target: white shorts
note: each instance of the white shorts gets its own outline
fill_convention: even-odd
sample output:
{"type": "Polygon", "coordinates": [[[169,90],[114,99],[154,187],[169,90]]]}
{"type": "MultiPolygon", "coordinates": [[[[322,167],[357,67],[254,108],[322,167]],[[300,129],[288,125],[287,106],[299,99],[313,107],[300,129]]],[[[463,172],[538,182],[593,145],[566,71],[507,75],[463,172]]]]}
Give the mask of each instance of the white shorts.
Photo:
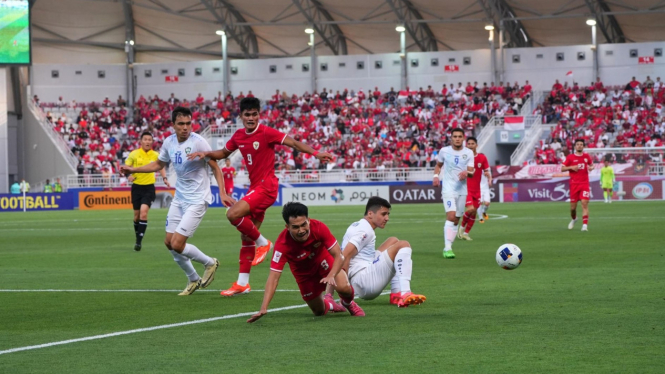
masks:
{"type": "Polygon", "coordinates": [[[360,298],[366,300],[372,300],[379,296],[395,275],[395,270],[392,261],[386,250],[382,252],[376,251],[376,257],[372,264],[356,273],[349,279],[354,289],[356,295],[360,298]]]}
{"type": "Polygon", "coordinates": [[[481,196],[480,201],[483,202],[488,202],[488,204],[491,200],[490,194],[490,190],[488,189],[482,189],[481,187],[481,196]]]}
{"type": "Polygon", "coordinates": [[[454,196],[443,196],[443,203],[446,213],[453,211],[457,212],[456,213],[456,217],[461,217],[464,213],[466,201],[466,195],[456,195],[458,196],[452,195],[454,196]]]}
{"type": "Polygon", "coordinates": [[[172,233],[176,232],[187,237],[192,237],[197,228],[201,222],[205,213],[206,213],[208,205],[207,203],[199,204],[189,204],[176,199],[174,199],[171,203],[166,220],[166,233],[172,233]]]}

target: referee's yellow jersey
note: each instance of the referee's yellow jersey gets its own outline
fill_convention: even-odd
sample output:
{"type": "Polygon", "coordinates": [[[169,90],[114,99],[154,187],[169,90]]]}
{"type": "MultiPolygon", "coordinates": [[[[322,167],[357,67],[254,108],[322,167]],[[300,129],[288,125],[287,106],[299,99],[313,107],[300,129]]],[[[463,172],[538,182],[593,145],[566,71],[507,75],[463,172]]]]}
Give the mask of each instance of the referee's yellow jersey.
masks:
{"type": "MultiPolygon", "coordinates": [[[[141,148],[132,151],[126,160],[125,164],[132,167],[140,167],[148,164],[152,162],[157,162],[159,154],[153,150],[146,152],[141,148]]],[[[146,185],[155,184],[155,173],[136,173],[132,175],[134,175],[135,179],[133,183],[140,185],[146,185]]]]}

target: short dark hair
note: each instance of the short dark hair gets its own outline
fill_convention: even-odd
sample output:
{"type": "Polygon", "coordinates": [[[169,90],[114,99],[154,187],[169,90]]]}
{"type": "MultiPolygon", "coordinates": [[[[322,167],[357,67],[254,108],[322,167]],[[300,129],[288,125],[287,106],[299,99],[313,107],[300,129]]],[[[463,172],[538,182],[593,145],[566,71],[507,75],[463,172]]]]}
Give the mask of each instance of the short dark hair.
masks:
{"type": "Polygon", "coordinates": [[[477,144],[478,142],[476,138],[477,137],[471,136],[469,137],[467,137],[466,140],[467,142],[471,140],[475,142],[477,144]]]}
{"type": "Polygon", "coordinates": [[[246,110],[250,110],[255,109],[260,111],[261,104],[259,99],[254,97],[244,97],[240,102],[239,109],[240,107],[240,113],[241,113],[246,110]]]}
{"type": "Polygon", "coordinates": [[[459,128],[454,128],[451,132],[451,136],[456,132],[461,132],[463,136],[464,134],[465,136],[465,133],[463,129],[459,128]]]}
{"type": "Polygon", "coordinates": [[[303,216],[308,217],[308,210],[307,206],[299,202],[289,202],[283,206],[282,212],[282,216],[286,224],[289,224],[289,218],[295,218],[303,216]]]}
{"type": "Polygon", "coordinates": [[[382,207],[384,207],[389,209],[391,208],[391,204],[385,199],[378,196],[374,196],[370,197],[366,205],[365,213],[363,214],[367,215],[370,210],[371,212],[375,213],[382,207]]]}
{"type": "Polygon", "coordinates": [[[178,106],[173,109],[173,110],[171,114],[171,119],[174,124],[175,124],[177,117],[180,116],[192,117],[192,113],[190,109],[184,107],[178,106]]]}
{"type": "Polygon", "coordinates": [[[140,140],[141,138],[141,141],[144,136],[148,136],[153,137],[153,136],[149,131],[145,131],[141,133],[140,140]]]}
{"type": "Polygon", "coordinates": [[[584,146],[585,144],[585,140],[581,138],[579,138],[575,140],[574,144],[579,143],[577,142],[582,142],[584,146]]]}

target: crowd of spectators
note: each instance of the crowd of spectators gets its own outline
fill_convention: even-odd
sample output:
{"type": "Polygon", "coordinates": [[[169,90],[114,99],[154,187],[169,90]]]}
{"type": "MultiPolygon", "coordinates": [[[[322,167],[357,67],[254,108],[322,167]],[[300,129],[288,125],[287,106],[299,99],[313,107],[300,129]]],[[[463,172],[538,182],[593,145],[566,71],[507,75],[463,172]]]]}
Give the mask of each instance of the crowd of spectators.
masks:
{"type": "MultiPolygon", "coordinates": [[[[576,83],[570,85],[556,81],[544,102],[535,109],[533,115],[543,115],[543,122],[553,124],[549,139],[536,146],[534,158],[529,162],[539,164],[556,164],[562,161],[572,150],[575,139],[585,139],[586,148],[599,148],[646,147],[663,146],[663,136],[665,136],[665,119],[663,109],[665,102],[665,87],[659,76],[654,82],[649,75],[642,83],[634,77],[626,85],[606,87],[599,78],[589,86],[581,86],[576,83]]],[[[652,155],[637,153],[633,155],[625,153],[595,153],[596,161],[601,162],[606,156],[617,162],[625,162],[632,158],[639,164],[651,159],[662,161],[662,154],[656,153],[652,155]]]]}
{"type": "MultiPolygon", "coordinates": [[[[309,144],[318,150],[328,150],[337,156],[334,165],[319,165],[315,158],[300,154],[287,147],[277,147],[276,168],[284,170],[338,168],[354,169],[365,168],[374,169],[433,166],[437,150],[448,144],[452,128],[463,128],[469,136],[476,133],[491,117],[517,114],[532,90],[527,80],[526,85],[510,84],[449,84],[436,91],[430,85],[425,89],[397,91],[392,88],[387,92],[381,92],[376,87],[366,93],[362,90],[327,91],[324,87],[321,92],[290,95],[279,90],[269,99],[264,101],[260,116],[261,123],[275,128],[309,144]]],[[[177,98],[174,93],[164,100],[157,96],[139,97],[134,106],[133,118],[131,122],[125,100],[121,97],[114,101],[107,99],[99,103],[66,102],[62,97],[56,103],[42,103],[36,95],[33,100],[44,111],[46,119],[64,139],[79,160],[78,173],[112,175],[131,150],[139,148],[139,136],[144,131],[152,132],[155,141],[154,148],[158,149],[165,138],[172,134],[170,112],[176,106],[189,107],[193,113],[193,129],[197,132],[209,127],[214,131],[241,127],[238,116],[239,102],[243,97],[254,97],[250,91],[245,95],[241,92],[237,95],[219,93],[214,98],[205,98],[200,94],[193,100],[177,98]]]]}

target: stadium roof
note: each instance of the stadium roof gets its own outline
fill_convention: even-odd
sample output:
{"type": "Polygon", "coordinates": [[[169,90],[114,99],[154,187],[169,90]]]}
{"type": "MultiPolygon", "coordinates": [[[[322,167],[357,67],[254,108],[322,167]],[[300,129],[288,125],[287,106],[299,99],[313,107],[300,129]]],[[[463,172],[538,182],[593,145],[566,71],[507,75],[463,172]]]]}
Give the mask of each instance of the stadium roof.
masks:
{"type": "Polygon", "coordinates": [[[33,0],[32,26],[34,47],[33,57],[35,63],[125,63],[124,42],[133,36],[137,62],[156,62],[178,60],[220,59],[220,40],[215,31],[223,28],[229,37],[229,56],[235,58],[253,58],[303,56],[308,54],[306,27],[313,25],[316,31],[317,55],[343,54],[394,53],[400,48],[395,26],[402,23],[407,27],[407,51],[463,50],[488,48],[486,25],[493,24],[497,30],[503,22],[508,47],[590,44],[590,31],[584,20],[592,18],[598,22],[599,43],[640,42],[663,40],[665,33],[665,0],[361,0],[67,0],[33,0]]]}

